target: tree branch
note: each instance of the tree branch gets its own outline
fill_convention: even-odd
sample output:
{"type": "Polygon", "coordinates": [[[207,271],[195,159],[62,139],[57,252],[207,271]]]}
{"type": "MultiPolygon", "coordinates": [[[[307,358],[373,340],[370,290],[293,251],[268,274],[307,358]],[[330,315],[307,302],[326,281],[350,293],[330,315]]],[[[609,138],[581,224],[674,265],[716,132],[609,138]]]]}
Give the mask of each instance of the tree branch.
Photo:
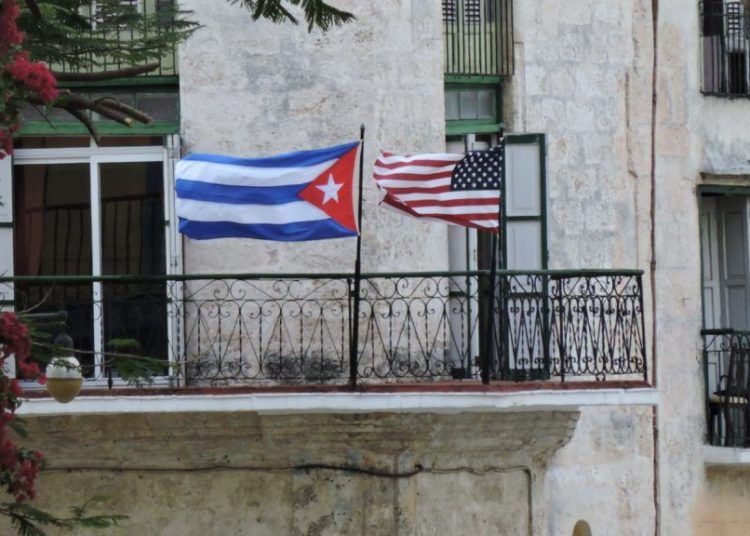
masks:
{"type": "Polygon", "coordinates": [[[39,21],[43,19],[41,11],[36,1],[37,0],[25,0],[25,4],[34,18],[39,21]]]}
{"type": "Polygon", "coordinates": [[[93,73],[66,73],[55,71],[51,71],[58,82],[91,82],[115,79],[118,78],[134,76],[150,72],[159,68],[160,64],[158,61],[144,65],[110,71],[105,71],[93,73]]]}
{"type": "Polygon", "coordinates": [[[94,139],[97,145],[99,145],[101,141],[100,135],[96,127],[90,117],[82,111],[74,108],[67,108],[63,108],[79,121],[83,124],[90,134],[94,139]]]}
{"type": "Polygon", "coordinates": [[[146,114],[134,108],[123,103],[113,96],[105,96],[95,101],[96,104],[101,103],[112,109],[119,111],[141,123],[148,124],[153,123],[153,118],[146,114]]]}

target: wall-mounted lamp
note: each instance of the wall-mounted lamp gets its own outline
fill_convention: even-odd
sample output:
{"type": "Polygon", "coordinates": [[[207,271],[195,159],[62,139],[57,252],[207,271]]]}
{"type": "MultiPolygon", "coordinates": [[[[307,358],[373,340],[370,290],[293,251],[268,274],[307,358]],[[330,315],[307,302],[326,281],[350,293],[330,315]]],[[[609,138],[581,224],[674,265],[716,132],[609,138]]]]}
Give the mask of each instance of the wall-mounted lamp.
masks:
{"type": "Polygon", "coordinates": [[[46,375],[47,379],[46,383],[48,392],[57,402],[63,403],[67,403],[71,401],[77,396],[81,389],[83,380],[80,363],[73,355],[73,341],[71,337],[64,332],[56,336],[53,344],[57,347],[69,351],[69,355],[58,357],[53,357],[46,369],[46,375]]]}

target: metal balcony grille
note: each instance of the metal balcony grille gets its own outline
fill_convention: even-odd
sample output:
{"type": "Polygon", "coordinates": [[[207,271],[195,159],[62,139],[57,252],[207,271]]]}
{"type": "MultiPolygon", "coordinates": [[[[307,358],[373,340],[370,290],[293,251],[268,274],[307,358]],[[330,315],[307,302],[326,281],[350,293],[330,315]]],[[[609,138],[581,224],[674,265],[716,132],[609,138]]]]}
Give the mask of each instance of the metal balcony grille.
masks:
{"type": "MultiPolygon", "coordinates": [[[[134,38],[145,39],[158,37],[160,33],[172,29],[172,25],[168,23],[153,24],[145,27],[135,27],[131,25],[124,25],[113,32],[105,33],[96,26],[93,16],[97,9],[96,1],[92,1],[82,15],[87,18],[91,17],[91,38],[105,37],[109,39],[115,38],[120,49],[127,49],[133,46],[134,38]]],[[[54,70],[66,73],[91,73],[112,71],[135,66],[107,56],[96,56],[89,54],[89,63],[91,68],[84,70],[75,65],[71,65],[65,62],[53,64],[54,70]]],[[[171,12],[176,6],[176,0],[122,0],[121,4],[132,6],[141,13],[156,14],[171,12]]],[[[171,47],[160,59],[158,69],[150,72],[144,76],[173,76],[178,74],[177,52],[175,47],[171,47]]],[[[138,63],[152,63],[153,59],[138,63]]]]}
{"type": "Polygon", "coordinates": [[[750,26],[747,12],[741,3],[718,0],[705,0],[700,3],[703,79],[702,88],[703,94],[728,97],[750,97],[750,26]]]}
{"type": "Polygon", "coordinates": [[[513,74],[513,0],[442,0],[444,34],[444,71],[446,75],[471,75],[488,76],[509,75],[513,74]]]}
{"type": "Polygon", "coordinates": [[[642,381],[647,378],[641,278],[640,271],[499,272],[493,293],[488,272],[363,274],[359,318],[352,317],[352,274],[287,275],[267,274],[160,276],[40,277],[1,278],[0,296],[14,301],[18,310],[66,311],[69,331],[88,379],[95,380],[118,376],[107,354],[115,341],[130,341],[131,353],[164,360],[164,379],[181,386],[360,384],[387,382],[477,380],[486,373],[492,381],[606,381],[612,379],[642,381]],[[359,330],[358,348],[351,349],[353,330],[359,330]],[[487,321],[491,308],[495,321],[487,321]]]}
{"type": "Polygon", "coordinates": [[[703,330],[704,346],[704,372],[705,376],[708,443],[715,446],[720,446],[746,448],[750,447],[750,332],[727,329],[703,330]]]}

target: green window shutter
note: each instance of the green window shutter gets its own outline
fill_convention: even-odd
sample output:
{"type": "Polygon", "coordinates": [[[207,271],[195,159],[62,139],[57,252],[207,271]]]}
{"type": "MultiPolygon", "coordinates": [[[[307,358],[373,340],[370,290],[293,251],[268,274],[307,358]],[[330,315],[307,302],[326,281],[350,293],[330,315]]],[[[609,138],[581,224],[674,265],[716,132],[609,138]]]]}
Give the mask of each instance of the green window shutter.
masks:
{"type": "Polygon", "coordinates": [[[505,180],[503,196],[504,206],[502,240],[506,269],[546,269],[548,265],[546,191],[546,169],[545,138],[544,134],[507,134],[506,139],[506,159],[505,180]]]}

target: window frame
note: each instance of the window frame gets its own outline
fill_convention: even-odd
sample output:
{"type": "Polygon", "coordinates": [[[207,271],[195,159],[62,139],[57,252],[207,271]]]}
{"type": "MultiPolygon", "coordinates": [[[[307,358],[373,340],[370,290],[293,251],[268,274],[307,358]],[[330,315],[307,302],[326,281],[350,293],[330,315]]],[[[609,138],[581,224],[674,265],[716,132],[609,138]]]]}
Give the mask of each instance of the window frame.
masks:
{"type": "MultiPolygon", "coordinates": [[[[9,215],[2,214],[4,220],[0,227],[11,227],[10,268],[14,267],[13,243],[15,239],[13,172],[15,166],[32,165],[89,164],[89,200],[91,208],[91,252],[92,258],[91,277],[102,276],[100,164],[161,162],[163,167],[164,209],[165,257],[165,275],[182,275],[182,241],[179,237],[174,196],[174,163],[179,157],[179,136],[166,136],[162,145],[144,146],[100,147],[89,137],[89,147],[16,149],[9,161],[8,186],[4,184],[3,193],[10,191],[11,202],[7,204],[9,215]]],[[[105,387],[109,380],[104,377],[104,369],[102,361],[104,345],[104,325],[94,314],[93,334],[95,363],[93,377],[85,380],[84,387],[105,387]]],[[[92,308],[103,301],[103,283],[94,281],[92,285],[92,308]]],[[[170,342],[176,339],[180,327],[173,321],[167,321],[167,337],[170,342]]],[[[153,378],[156,385],[166,385],[171,383],[169,375],[153,378]]],[[[172,353],[168,353],[167,358],[170,368],[178,366],[172,353]]],[[[119,387],[126,387],[126,381],[113,377],[113,383],[119,387]]],[[[15,304],[14,295],[2,305],[11,306],[15,304]]],[[[31,389],[36,383],[26,382],[31,389]]]]}

